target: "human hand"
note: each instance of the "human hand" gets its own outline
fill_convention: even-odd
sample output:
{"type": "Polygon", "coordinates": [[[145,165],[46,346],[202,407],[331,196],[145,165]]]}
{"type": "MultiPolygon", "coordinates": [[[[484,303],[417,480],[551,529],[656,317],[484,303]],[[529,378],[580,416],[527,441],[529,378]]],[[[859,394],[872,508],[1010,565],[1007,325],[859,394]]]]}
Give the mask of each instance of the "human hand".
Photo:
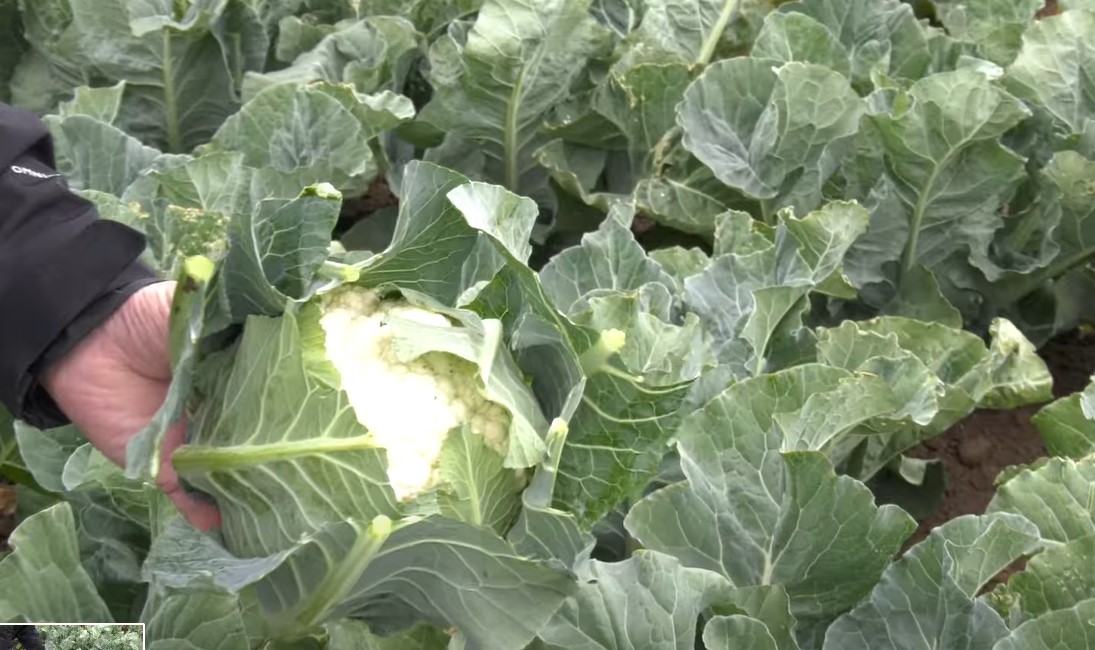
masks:
{"type": "MultiPolygon", "coordinates": [[[[121,466],[125,465],[127,443],[147,425],[164,402],[170,385],[171,371],[168,348],[170,311],[175,283],[165,282],[145,287],[129,298],[115,314],[45,373],[43,384],[63,412],[105,456],[121,466]]],[[[163,444],[162,465],[157,482],[192,525],[203,530],[219,525],[220,515],[216,508],[187,494],[181,486],[171,461],[171,454],[184,442],[185,424],[181,422],[169,429],[163,444]]]]}

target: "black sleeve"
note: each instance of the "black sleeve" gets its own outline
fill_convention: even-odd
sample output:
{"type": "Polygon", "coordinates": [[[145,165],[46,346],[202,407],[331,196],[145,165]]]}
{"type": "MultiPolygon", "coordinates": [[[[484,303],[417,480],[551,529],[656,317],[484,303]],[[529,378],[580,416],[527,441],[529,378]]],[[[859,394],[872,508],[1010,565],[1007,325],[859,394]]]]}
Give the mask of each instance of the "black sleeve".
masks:
{"type": "Polygon", "coordinates": [[[0,104],[0,403],[16,417],[42,429],[67,424],[67,419],[39,384],[40,375],[55,361],[61,358],[111,315],[132,293],[158,280],[138,259],[146,246],[143,235],[119,223],[99,218],[93,204],[70,191],[55,169],[53,147],[47,128],[35,115],[0,104]]]}
{"type": "Polygon", "coordinates": [[[44,645],[40,637],[37,627],[32,625],[19,626],[18,635],[18,639],[25,650],[45,650],[44,645]]]}

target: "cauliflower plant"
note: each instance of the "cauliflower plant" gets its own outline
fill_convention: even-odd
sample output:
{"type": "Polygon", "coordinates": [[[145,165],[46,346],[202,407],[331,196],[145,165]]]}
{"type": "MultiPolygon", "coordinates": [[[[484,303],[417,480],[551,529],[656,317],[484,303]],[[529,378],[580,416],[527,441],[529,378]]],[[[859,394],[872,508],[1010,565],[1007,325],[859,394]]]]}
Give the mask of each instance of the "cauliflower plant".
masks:
{"type": "Polygon", "coordinates": [[[444,440],[453,429],[466,423],[473,434],[481,435],[487,445],[503,456],[507,453],[511,415],[506,408],[488,399],[475,364],[446,352],[429,352],[407,363],[400,360],[393,349],[393,322],[400,319],[438,328],[451,328],[455,325],[444,315],[413,306],[404,299],[382,299],[376,292],[360,289],[338,291],[325,299],[320,324],[326,336],[326,356],[341,376],[342,388],[347,394],[358,419],[387,451],[391,484],[399,500],[410,500],[438,482],[439,458],[444,440]]]}

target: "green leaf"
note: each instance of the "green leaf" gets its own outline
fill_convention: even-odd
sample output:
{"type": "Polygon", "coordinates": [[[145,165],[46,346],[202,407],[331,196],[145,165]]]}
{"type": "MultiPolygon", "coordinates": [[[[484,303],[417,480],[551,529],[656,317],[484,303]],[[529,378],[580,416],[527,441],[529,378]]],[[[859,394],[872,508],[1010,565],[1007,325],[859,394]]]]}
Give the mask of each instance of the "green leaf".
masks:
{"type": "Polygon", "coordinates": [[[766,371],[772,358],[779,359],[779,346],[789,340],[797,346],[796,337],[801,336],[801,320],[809,293],[839,271],[843,255],[867,226],[866,210],[853,203],[835,202],[800,219],[784,210],[772,244],[757,232],[760,228],[743,213],[734,213],[724,224],[716,245],[735,247],[716,257],[702,273],[686,278],[684,285],[684,300],[688,309],[699,316],[712,337],[722,363],[732,363],[738,376],[757,376],[766,371]]]}
{"type": "MultiPolygon", "coordinates": [[[[86,63],[86,58],[81,48],[79,27],[73,24],[73,16],[68,0],[44,0],[30,3],[18,2],[25,42],[30,48],[16,65],[11,80],[11,100],[13,105],[41,114],[53,110],[60,101],[71,97],[74,88],[87,85],[93,76],[86,63]]],[[[13,20],[11,27],[17,26],[13,20]]]]}
{"type": "Polygon", "coordinates": [[[780,647],[761,621],[741,615],[718,616],[711,619],[705,627],[703,633],[703,642],[709,648],[720,648],[743,647],[753,648],[757,650],[779,650],[780,647]]]}
{"type": "Polygon", "coordinates": [[[615,66],[606,80],[598,89],[594,99],[594,109],[613,124],[626,139],[631,171],[637,178],[653,172],[655,160],[667,134],[676,124],[676,109],[693,77],[690,68],[682,63],[673,62],[643,63],[632,67],[615,66]]]}
{"type": "Polygon", "coordinates": [[[692,380],[698,377],[703,369],[714,365],[714,358],[703,334],[698,317],[694,314],[687,314],[680,326],[671,324],[645,310],[641,292],[603,295],[589,299],[590,311],[574,320],[578,323],[599,331],[615,329],[629,333],[629,341],[620,352],[620,359],[628,371],[654,386],[665,386],[692,380]]]}
{"type": "MultiPolygon", "coordinates": [[[[352,84],[358,92],[371,93],[387,90],[398,92],[403,88],[412,60],[418,49],[417,34],[412,24],[405,19],[393,16],[383,16],[354,22],[340,29],[336,26],[329,28],[331,33],[299,55],[288,59],[293,64],[280,70],[265,72],[251,72],[244,78],[242,92],[244,100],[248,101],[269,86],[283,83],[304,84],[320,81],[352,84]]],[[[283,24],[278,44],[279,54],[285,45],[286,32],[283,24]]]]}
{"type": "Polygon", "coordinates": [[[790,12],[774,12],[768,15],[750,53],[751,57],[782,63],[795,61],[817,64],[831,69],[846,77],[851,77],[851,62],[847,50],[834,33],[823,24],[804,13],[790,12]]]}
{"type": "Polygon", "coordinates": [[[801,0],[780,5],[779,11],[787,13],[801,13],[824,25],[843,45],[851,62],[852,83],[863,95],[874,89],[872,75],[878,71],[892,79],[917,80],[927,73],[932,62],[926,33],[919,23],[911,6],[898,0],[801,0]]]}
{"type": "Polygon", "coordinates": [[[1095,563],[1095,536],[1086,536],[1056,547],[1047,549],[1031,558],[1022,571],[1011,578],[1005,586],[993,592],[992,601],[1004,602],[1021,613],[1024,620],[1038,617],[1050,612],[1075,606],[1095,593],[1095,575],[1082,569],[1095,563]]]}
{"type": "Polygon", "coordinates": [[[391,285],[425,294],[447,306],[460,305],[473,299],[477,291],[490,281],[505,263],[503,251],[514,256],[518,264],[526,261],[531,252],[529,241],[538,212],[535,203],[496,186],[468,182],[466,178],[452,171],[423,162],[411,162],[405,168],[398,218],[389,248],[367,261],[362,280],[369,286],[391,285]]]}
{"type": "Polygon", "coordinates": [[[711,62],[718,51],[730,24],[740,16],[742,0],[647,0],[645,13],[638,32],[638,38],[644,45],[658,52],[672,55],[687,63],[701,66],[711,62]]]}
{"type": "Polygon", "coordinates": [[[520,493],[524,485],[513,471],[506,471],[503,466],[503,457],[485,443],[482,437],[465,430],[450,433],[443,443],[439,462],[442,479],[449,485],[438,494],[438,506],[442,515],[495,530],[502,535],[510,528],[520,509],[520,493]]]}
{"type": "Polygon", "coordinates": [[[0,620],[7,622],[53,621],[58,622],[113,622],[113,618],[88,574],[81,565],[72,506],[62,503],[30,516],[11,535],[8,542],[13,551],[0,561],[0,578],[7,587],[0,601],[0,620]]]}
{"type": "MultiPolygon", "coordinates": [[[[737,383],[684,420],[676,437],[686,481],[656,491],[634,506],[627,517],[627,528],[645,547],[676,556],[686,565],[721,572],[737,587],[780,583],[789,594],[791,610],[799,620],[831,620],[865,595],[914,526],[912,519],[893,506],[876,507],[868,489],[856,480],[835,475],[823,455],[811,452],[782,453],[773,414],[800,406],[805,399],[789,376],[775,374],[737,383]]],[[[815,390],[828,378],[832,382],[844,373],[813,366],[814,380],[801,384],[815,390]]]]}
{"type": "Polygon", "coordinates": [[[819,330],[818,360],[852,371],[863,371],[884,377],[909,406],[904,416],[919,412],[931,417],[927,423],[921,418],[912,421],[870,422],[861,439],[849,438],[847,446],[834,452],[834,459],[840,462],[856,457],[855,466],[847,468],[852,475],[867,479],[900,455],[924,440],[940,433],[971,413],[978,406],[1008,408],[1045,401],[1049,397],[1052,381],[1048,369],[1030,344],[1012,327],[999,323],[991,347],[987,348],[982,340],[969,332],[898,317],[885,317],[856,323],[847,322],[839,327],[819,330]],[[901,365],[894,365],[885,359],[906,359],[901,365]],[[865,441],[865,449],[855,447],[865,441]]]}
{"type": "Polygon", "coordinates": [[[988,274],[999,271],[986,255],[994,231],[1004,224],[998,210],[1012,196],[1023,173],[1023,159],[1000,144],[999,137],[1030,114],[1018,100],[995,87],[987,76],[971,68],[924,77],[912,86],[902,104],[891,113],[868,116],[878,128],[886,154],[886,174],[878,191],[884,193],[886,201],[879,201],[873,211],[871,228],[850,252],[849,271],[858,287],[885,280],[899,290],[918,264],[933,270],[953,256],[964,258],[988,274]],[[900,264],[896,277],[886,277],[885,266],[891,263],[900,264]]]}
{"type": "MultiPolygon", "coordinates": [[[[753,620],[762,623],[768,634],[774,640],[776,650],[799,650],[800,645],[795,638],[795,630],[797,622],[791,613],[788,596],[784,588],[778,584],[762,586],[738,588],[731,593],[726,602],[717,607],[718,611],[731,611],[736,610],[753,620]]],[[[717,624],[716,628],[723,627],[717,624]]]]}
{"type": "Polygon", "coordinates": [[[426,625],[419,626],[409,631],[392,636],[380,637],[374,634],[363,624],[357,621],[346,619],[327,626],[328,637],[327,650],[440,650],[447,647],[450,636],[438,628],[426,625]]]}
{"type": "Polygon", "coordinates": [[[590,581],[582,585],[577,595],[566,601],[556,615],[538,634],[547,650],[614,650],[620,648],[655,648],[667,650],[690,650],[695,647],[697,618],[710,606],[721,601],[729,590],[729,584],[719,575],[705,570],[685,568],[674,558],[655,552],[641,551],[629,559],[616,563],[592,562],[590,581]]]}
{"type": "Polygon", "coordinates": [[[686,248],[676,246],[668,248],[659,249],[648,252],[648,256],[662,267],[674,280],[678,286],[683,286],[685,279],[701,272],[710,262],[708,255],[700,248],[686,248]]]}
{"type": "Polygon", "coordinates": [[[422,620],[443,627],[457,626],[471,644],[493,650],[524,648],[576,587],[569,575],[516,555],[510,545],[486,530],[449,519],[433,518],[396,524],[379,520],[370,525],[353,520],[333,522],[281,554],[258,559],[231,558],[218,544],[186,526],[177,526],[156,541],[147,567],[153,578],[161,577],[182,585],[208,579],[210,566],[220,567],[214,579],[222,587],[238,590],[250,585],[255,590],[263,616],[276,635],[293,634],[327,620],[349,617],[363,619],[376,634],[386,635],[407,629],[422,620]]]}
{"type": "Polygon", "coordinates": [[[1090,647],[1095,641],[1095,626],[1091,623],[1095,614],[1095,599],[1088,599],[1068,608],[1048,613],[1017,628],[993,647],[993,650],[1052,650],[1056,649],[1090,647]]]}
{"type": "Polygon", "coordinates": [[[570,321],[551,303],[534,271],[512,259],[469,307],[480,315],[502,320],[521,369],[531,377],[531,385],[547,416],[562,423],[560,439],[566,442],[536,476],[526,493],[535,495],[531,503],[541,508],[553,504],[574,515],[583,527],[594,523],[639,489],[655,475],[678,420],[678,411],[688,389],[688,383],[662,387],[645,383],[625,372],[615,360],[620,337],[593,332],[570,321]]]}
{"type": "Polygon", "coordinates": [[[833,170],[828,161],[841,141],[855,134],[865,107],[842,75],[819,65],[793,62],[780,66],[778,62],[744,57],[715,62],[689,87],[679,113],[679,122],[684,132],[683,145],[710,168],[721,181],[764,203],[766,216],[783,207],[793,206],[799,214],[814,209],[820,202],[821,187],[833,170]]]}
{"type": "Polygon", "coordinates": [[[995,642],[1007,634],[1007,626],[997,613],[976,595],[987,582],[1017,559],[1039,548],[1041,543],[1036,528],[1021,516],[1002,514],[959,517],[934,530],[925,541],[917,545],[886,570],[867,600],[836,620],[825,635],[824,650],[910,650],[931,647],[952,650],[991,650],[995,642]]]}
{"type": "Polygon", "coordinates": [[[1030,208],[1009,222],[997,238],[997,247],[1003,251],[1000,261],[1010,269],[993,283],[980,289],[999,311],[1008,314],[1021,310],[1023,302],[1049,287],[1051,291],[1049,304],[1038,304],[1037,321],[1048,321],[1048,331],[1039,341],[1074,325],[1080,317],[1069,313],[1080,309],[1068,295],[1069,275],[1083,269],[1095,256],[1095,185],[1091,180],[1095,175],[1095,163],[1072,151],[1063,151],[1055,154],[1034,179],[1035,202],[1030,208]]]}
{"type": "Polygon", "coordinates": [[[118,120],[126,86],[126,81],[121,81],[113,86],[95,88],[84,86],[79,87],[74,90],[74,98],[70,101],[61,103],[57,108],[59,117],[65,118],[77,115],[85,115],[99,121],[113,125],[118,120]]]}
{"type": "Polygon", "coordinates": [[[317,183],[330,183],[348,194],[359,195],[365,192],[378,170],[370,143],[378,134],[413,117],[414,110],[409,99],[388,92],[370,96],[356,94],[351,89],[322,82],[305,85],[286,83],[270,86],[260,91],[237,113],[226,120],[202,151],[237,151],[243,153],[245,164],[260,170],[260,182],[276,196],[293,195],[305,187],[317,183]]]}
{"type": "Polygon", "coordinates": [[[432,101],[422,110],[421,119],[452,135],[476,142],[486,159],[484,178],[522,195],[534,195],[543,188],[546,179],[533,160],[533,154],[545,141],[538,132],[548,112],[571,92],[572,83],[580,76],[602,37],[598,24],[588,13],[589,0],[552,0],[530,4],[516,0],[489,0],[483,4],[471,29],[452,29],[431,46],[429,79],[433,88],[432,101]]]}
{"type": "Polygon", "coordinates": [[[247,650],[250,646],[237,598],[231,594],[211,588],[187,590],[164,588],[153,586],[144,607],[141,620],[145,625],[145,638],[149,650],[247,650]]]}
{"type": "Polygon", "coordinates": [[[69,0],[72,18],[81,50],[98,72],[113,80],[125,80],[127,84],[120,126],[151,146],[170,153],[185,153],[209,139],[224,120],[239,108],[235,92],[236,75],[245,70],[258,68],[263,64],[267,46],[266,35],[249,9],[234,2],[197,2],[192,4],[184,16],[177,16],[169,9],[137,6],[120,0],[69,0]]]}
{"type": "Polygon", "coordinates": [[[1040,433],[1050,455],[1075,459],[1079,459],[1095,453],[1095,380],[1080,394],[1075,394],[1057,401],[1045,407],[1032,418],[1032,422],[1040,433]]]}
{"type": "Polygon", "coordinates": [[[1095,13],[1083,10],[1072,10],[1036,21],[1025,33],[1021,51],[1008,70],[1004,81],[1009,90],[1032,105],[1033,110],[1051,121],[1056,135],[1066,141],[1076,141],[1085,138],[1090,142],[1095,130],[1095,82],[1087,72],[1095,64],[1091,50],[1087,45],[1095,27],[1095,13]]]}
{"type": "Polygon", "coordinates": [[[628,228],[611,219],[606,219],[596,232],[583,236],[580,245],[566,250],[551,260],[539,274],[545,289],[557,307],[567,314],[573,315],[587,310],[590,297],[605,292],[634,291],[650,283],[659,283],[668,288],[674,286],[674,282],[663,270],[659,264],[651,260],[628,228]]]}
{"type": "Polygon", "coordinates": [[[143,144],[117,127],[88,115],[79,113],[64,117],[50,116],[46,118],[54,141],[57,160],[57,169],[75,189],[107,192],[120,196],[149,168],[161,157],[160,152],[143,144]]]}
{"type": "Polygon", "coordinates": [[[1095,511],[1091,507],[1091,495],[1095,487],[1095,457],[1079,461],[1051,458],[1035,466],[1023,470],[999,487],[986,512],[1006,512],[1021,515],[1037,525],[1043,539],[1062,544],[1095,534],[1095,511]]]}
{"type": "Polygon", "coordinates": [[[1004,67],[1013,61],[1021,48],[1023,33],[1034,23],[1035,14],[1046,5],[1042,0],[937,0],[936,4],[938,17],[950,36],[956,39],[974,44],[978,52],[985,58],[1004,67]]]}
{"type": "Polygon", "coordinates": [[[636,186],[634,196],[638,208],[659,223],[685,232],[709,237],[716,228],[721,215],[729,209],[754,209],[755,202],[745,197],[742,193],[728,187],[718,179],[712,170],[689,154],[686,159],[658,172],[653,177],[641,179],[636,186]]]}

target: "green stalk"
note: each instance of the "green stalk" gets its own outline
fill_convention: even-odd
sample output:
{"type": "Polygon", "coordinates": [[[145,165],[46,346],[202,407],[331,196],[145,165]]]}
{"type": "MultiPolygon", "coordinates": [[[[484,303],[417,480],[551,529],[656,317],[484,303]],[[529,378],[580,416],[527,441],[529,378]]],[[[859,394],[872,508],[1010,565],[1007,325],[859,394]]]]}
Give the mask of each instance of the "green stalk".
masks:
{"type": "Polygon", "coordinates": [[[352,283],[357,282],[360,278],[360,269],[356,266],[330,261],[325,261],[317,271],[317,275],[323,278],[334,280],[346,283],[352,283]]]}
{"type": "Polygon", "coordinates": [[[695,63],[697,67],[702,66],[706,66],[712,59],[719,42],[726,29],[739,8],[741,0],[726,0],[721,13],[712,30],[707,36],[695,63]]]}
{"type": "Polygon", "coordinates": [[[519,188],[518,139],[518,124],[523,84],[526,68],[523,67],[519,73],[509,97],[504,127],[504,140],[505,176],[506,188],[513,192],[517,192],[519,188]]]}
{"type": "Polygon", "coordinates": [[[200,472],[221,471],[328,453],[373,449],[377,446],[371,434],[346,438],[313,438],[264,444],[253,444],[217,447],[184,446],[173,454],[173,465],[181,472],[200,472]]]}
{"type": "Polygon", "coordinates": [[[327,619],[331,607],[339,603],[356,583],[365,569],[376,556],[393,531],[393,523],[388,517],[381,515],[373,519],[366,531],[358,536],[348,553],[317,587],[305,605],[294,618],[301,629],[307,629],[320,625],[327,619]]]}
{"type": "Polygon", "coordinates": [[[183,153],[183,147],[179,123],[177,99],[175,95],[171,49],[171,39],[170,30],[166,28],[163,31],[163,81],[164,101],[167,133],[168,153],[183,153]]]}

